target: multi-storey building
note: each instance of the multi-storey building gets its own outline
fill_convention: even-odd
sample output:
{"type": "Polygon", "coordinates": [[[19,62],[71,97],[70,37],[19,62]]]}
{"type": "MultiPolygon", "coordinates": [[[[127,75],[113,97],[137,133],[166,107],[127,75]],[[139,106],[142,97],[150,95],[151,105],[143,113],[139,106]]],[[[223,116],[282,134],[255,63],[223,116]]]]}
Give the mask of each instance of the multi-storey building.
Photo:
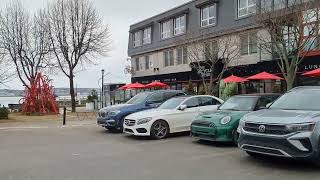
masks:
{"type": "MultiPolygon", "coordinates": [[[[186,41],[204,39],[220,39],[226,37],[231,37],[239,49],[239,55],[228,65],[231,67],[225,75],[229,75],[233,74],[244,77],[252,75],[259,72],[266,71],[272,73],[279,73],[279,69],[273,57],[270,53],[266,53],[261,47],[261,43],[258,37],[266,32],[255,23],[254,15],[256,14],[258,5],[262,5],[260,0],[194,0],[187,3],[162,13],[130,26],[128,50],[128,54],[131,58],[132,72],[132,82],[148,83],[152,81],[161,81],[167,83],[174,89],[183,89],[189,82],[193,83],[197,90],[201,89],[201,78],[197,70],[190,67],[191,60],[187,55],[188,47],[183,43],[186,41]]],[[[320,67],[320,62],[313,57],[305,60],[301,65],[300,71],[309,70],[320,67]]],[[[275,9],[289,6],[292,0],[268,0],[267,5],[275,9]]]]}

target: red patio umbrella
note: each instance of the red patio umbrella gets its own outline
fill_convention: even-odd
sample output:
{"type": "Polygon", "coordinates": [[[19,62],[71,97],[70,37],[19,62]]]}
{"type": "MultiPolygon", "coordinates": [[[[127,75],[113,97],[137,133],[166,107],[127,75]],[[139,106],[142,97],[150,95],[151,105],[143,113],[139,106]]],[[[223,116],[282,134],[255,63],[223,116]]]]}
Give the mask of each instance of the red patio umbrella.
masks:
{"type": "Polygon", "coordinates": [[[145,85],[138,83],[134,83],[132,84],[128,84],[126,87],[126,89],[141,89],[145,88],[145,85]]]}
{"type": "Polygon", "coordinates": [[[144,86],[147,88],[153,88],[158,87],[159,88],[163,88],[169,86],[167,84],[155,81],[155,82],[150,83],[144,86]]]}
{"type": "Polygon", "coordinates": [[[145,85],[138,83],[134,83],[132,84],[128,84],[123,86],[119,88],[120,90],[135,89],[141,89],[145,88],[145,85]]]}
{"type": "Polygon", "coordinates": [[[233,76],[230,76],[224,79],[224,83],[239,83],[247,81],[249,81],[245,79],[237,76],[231,75],[233,76]]]}
{"type": "Polygon", "coordinates": [[[262,72],[262,73],[257,74],[247,78],[247,80],[282,80],[283,78],[277,76],[266,72],[262,72]]]}
{"type": "Polygon", "coordinates": [[[121,90],[127,90],[127,85],[129,84],[125,85],[119,88],[121,90]]]}
{"type": "Polygon", "coordinates": [[[320,68],[318,69],[314,69],[316,70],[309,71],[303,74],[305,76],[317,77],[320,76],[320,68]]]}
{"type": "Polygon", "coordinates": [[[257,74],[247,78],[247,80],[263,80],[264,84],[264,93],[266,90],[266,84],[265,80],[280,80],[284,79],[280,77],[266,72],[262,72],[262,73],[257,74]]]}

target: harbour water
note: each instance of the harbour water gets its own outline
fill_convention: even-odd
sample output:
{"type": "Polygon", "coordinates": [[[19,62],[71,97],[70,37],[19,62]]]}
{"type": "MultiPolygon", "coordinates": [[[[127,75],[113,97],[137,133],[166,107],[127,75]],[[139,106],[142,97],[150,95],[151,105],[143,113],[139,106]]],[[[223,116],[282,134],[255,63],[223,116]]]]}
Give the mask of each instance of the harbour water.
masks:
{"type": "Polygon", "coordinates": [[[1,107],[3,106],[7,107],[9,103],[10,104],[19,104],[19,101],[23,98],[21,97],[0,97],[0,103],[1,107]]]}

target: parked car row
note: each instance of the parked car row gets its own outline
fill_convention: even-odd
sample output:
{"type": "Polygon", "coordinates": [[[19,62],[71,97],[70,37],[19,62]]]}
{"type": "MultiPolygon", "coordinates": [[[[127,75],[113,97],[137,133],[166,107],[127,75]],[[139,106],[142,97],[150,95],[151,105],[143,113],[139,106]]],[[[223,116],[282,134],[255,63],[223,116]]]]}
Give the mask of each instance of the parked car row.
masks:
{"type": "Polygon", "coordinates": [[[110,130],[116,130],[137,136],[150,136],[155,139],[160,139],[165,138],[171,133],[190,131],[193,138],[200,140],[224,142],[232,142],[236,144],[251,156],[273,156],[300,159],[308,159],[320,165],[320,102],[318,98],[320,95],[320,87],[297,87],[283,95],[277,94],[257,94],[239,95],[229,98],[226,102],[214,96],[188,96],[181,91],[167,91],[144,92],[137,95],[127,102],[126,104],[109,107],[99,110],[98,124],[110,130]]]}

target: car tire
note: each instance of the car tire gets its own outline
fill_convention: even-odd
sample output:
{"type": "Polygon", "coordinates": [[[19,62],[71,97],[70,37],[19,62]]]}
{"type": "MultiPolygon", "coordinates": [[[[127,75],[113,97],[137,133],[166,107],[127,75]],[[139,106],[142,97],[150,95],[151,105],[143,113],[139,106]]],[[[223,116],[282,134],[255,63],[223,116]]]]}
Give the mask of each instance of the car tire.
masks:
{"type": "Polygon", "coordinates": [[[158,120],[154,122],[151,127],[150,134],[153,139],[163,139],[167,137],[169,133],[170,129],[169,131],[169,126],[167,122],[163,120],[158,120]]]}
{"type": "Polygon", "coordinates": [[[116,128],[112,127],[105,127],[105,129],[111,132],[116,132],[116,128]]]}

